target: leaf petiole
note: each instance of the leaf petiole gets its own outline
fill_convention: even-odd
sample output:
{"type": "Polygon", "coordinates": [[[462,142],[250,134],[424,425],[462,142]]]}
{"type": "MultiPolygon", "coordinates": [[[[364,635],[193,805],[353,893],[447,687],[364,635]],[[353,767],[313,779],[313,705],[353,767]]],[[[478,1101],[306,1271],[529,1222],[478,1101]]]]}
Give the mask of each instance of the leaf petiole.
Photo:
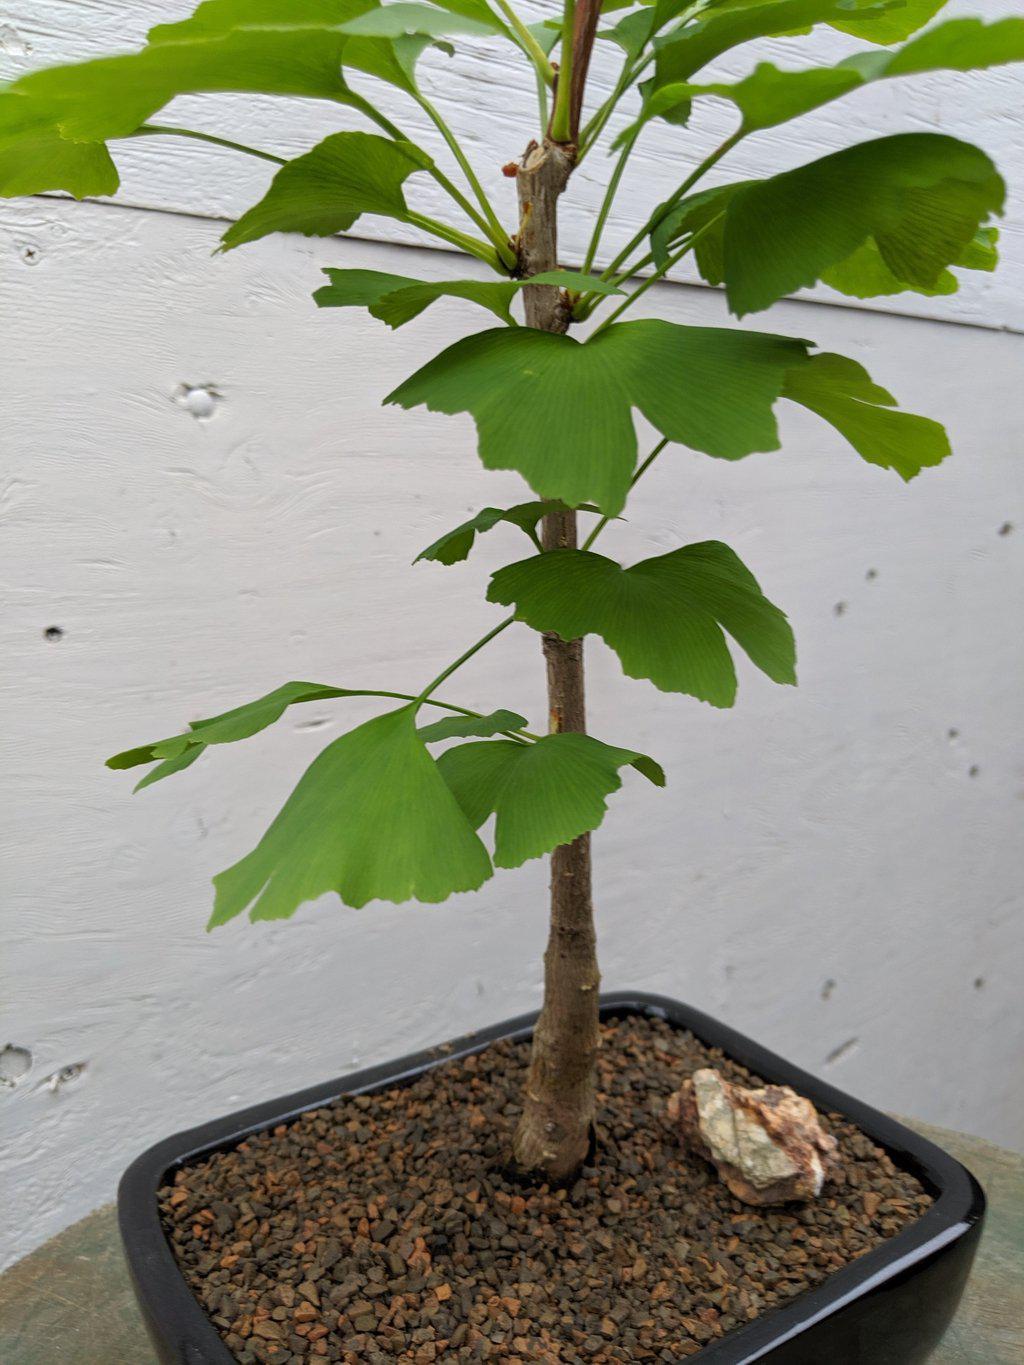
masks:
{"type": "Polygon", "coordinates": [[[555,103],[550,126],[550,136],[554,142],[569,143],[573,135],[571,124],[573,45],[573,33],[575,13],[575,0],[564,0],[562,30],[560,45],[561,59],[555,91],[555,103]]]}
{"type": "Polygon", "coordinates": [[[213,135],[190,129],[178,127],[150,124],[141,124],[133,133],[126,136],[133,137],[151,135],[164,135],[177,136],[203,142],[239,152],[282,166],[286,164],[286,159],[265,151],[213,135]]]}
{"type": "Polygon", "coordinates": [[[537,40],[506,0],[494,0],[496,5],[508,22],[524,52],[529,56],[537,72],[539,78],[545,86],[553,86],[555,82],[555,74],[553,66],[537,40]]]}
{"type": "Polygon", "coordinates": [[[508,234],[498,218],[472,166],[451,129],[436,107],[425,97],[417,93],[415,97],[417,102],[437,128],[453,155],[474,193],[484,216],[479,215],[449,180],[446,187],[476,224],[487,234],[504,266],[512,270],[517,264],[516,255],[509,241],[508,234]]]}

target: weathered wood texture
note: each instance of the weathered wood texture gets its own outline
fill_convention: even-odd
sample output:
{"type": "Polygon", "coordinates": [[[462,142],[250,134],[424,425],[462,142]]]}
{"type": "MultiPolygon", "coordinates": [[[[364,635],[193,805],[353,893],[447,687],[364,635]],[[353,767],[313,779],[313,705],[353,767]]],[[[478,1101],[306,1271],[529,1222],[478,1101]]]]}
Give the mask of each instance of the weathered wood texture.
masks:
{"type": "MultiPolygon", "coordinates": [[[[721,181],[783,170],[858,140],[898,131],[935,129],[976,140],[994,155],[1011,182],[1011,201],[1003,238],[1004,268],[995,276],[969,274],[959,295],[931,300],[910,294],[867,304],[878,309],[1024,330],[1024,123],[1018,115],[1024,96],[1024,77],[1019,66],[996,69],[980,79],[970,74],[940,74],[884,83],[746,141],[715,173],[721,181]]],[[[537,132],[533,70],[509,44],[461,41],[455,59],[429,53],[419,65],[424,88],[465,141],[495,204],[507,203],[500,170],[537,132]]],[[[8,0],[0,17],[0,81],[37,66],[107,54],[139,43],[150,26],[186,16],[195,6],[191,0],[8,0]]],[[[273,170],[262,163],[211,147],[151,138],[118,151],[124,170],[124,203],[233,218],[262,194],[273,170]]],[[[718,144],[736,123],[730,104],[704,100],[688,133],[656,123],[640,142],[605,234],[605,250],[622,245],[706,152],[718,144]]],[[[193,126],[292,156],[339,128],[365,126],[351,112],[318,103],[223,95],[179,100],[161,120],[193,126]]],[[[579,263],[611,164],[600,151],[582,165],[562,208],[562,245],[566,262],[579,263]]],[[[761,57],[794,67],[807,63],[808,44],[802,39],[773,39],[749,45],[708,69],[714,75],[741,76],[761,57]]],[[[376,86],[375,99],[446,167],[451,162],[443,143],[413,103],[388,87],[376,86]]],[[[620,54],[611,42],[597,41],[588,88],[588,109],[607,94],[619,70],[620,54]]],[[[944,12],[998,17],[1019,12],[1019,0],[951,0],[944,12]]],[[[356,235],[388,241],[422,241],[414,230],[382,219],[365,218],[356,223],[356,235]]],[[[828,29],[819,29],[813,44],[818,60],[835,60],[864,45],[828,29]]],[[[429,177],[419,176],[409,183],[415,206],[446,216],[448,203],[429,177]]],[[[526,0],[523,11],[537,19],[550,17],[550,4],[526,0]]],[[[849,301],[824,288],[813,295],[840,306],[849,301]]],[[[610,127],[617,129],[635,106],[631,103],[610,127]]],[[[689,264],[682,263],[679,278],[693,278],[689,264]]]]}
{"type": "MultiPolygon", "coordinates": [[[[0,1278],[0,1359],[13,1365],[156,1365],[133,1298],[117,1231],[113,1206],[106,1205],[28,1256],[0,1278]]],[[[988,1224],[957,1316],[931,1361],[931,1365],[1017,1365],[1024,1356],[1024,1158],[974,1138],[916,1124],[912,1125],[968,1163],[985,1186],[991,1203],[988,1224]]]]}

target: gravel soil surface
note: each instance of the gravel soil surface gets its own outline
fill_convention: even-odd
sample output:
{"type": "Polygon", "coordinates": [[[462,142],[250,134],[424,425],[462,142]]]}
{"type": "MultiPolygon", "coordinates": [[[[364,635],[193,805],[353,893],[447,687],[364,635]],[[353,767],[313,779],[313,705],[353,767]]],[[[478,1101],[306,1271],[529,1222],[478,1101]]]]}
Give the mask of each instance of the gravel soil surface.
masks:
{"type": "Polygon", "coordinates": [[[505,1170],[527,1058],[526,1044],[497,1043],[469,1059],[445,1064],[411,1084],[360,1097],[346,1097],[179,1172],[159,1196],[169,1242],[190,1285],[238,1362],[283,1365],[455,1362],[676,1362],[820,1281],[918,1218],[932,1201],[917,1181],[838,1115],[821,1116],[838,1143],[844,1170],[814,1205],[757,1210],[736,1202],[707,1165],[685,1153],[665,1116],[666,1100],[696,1068],[711,1065],[738,1084],[757,1085],[761,1080],[687,1033],[655,1020],[632,1018],[605,1023],[600,1061],[599,1126],[594,1160],[569,1189],[524,1186],[505,1170]]]}

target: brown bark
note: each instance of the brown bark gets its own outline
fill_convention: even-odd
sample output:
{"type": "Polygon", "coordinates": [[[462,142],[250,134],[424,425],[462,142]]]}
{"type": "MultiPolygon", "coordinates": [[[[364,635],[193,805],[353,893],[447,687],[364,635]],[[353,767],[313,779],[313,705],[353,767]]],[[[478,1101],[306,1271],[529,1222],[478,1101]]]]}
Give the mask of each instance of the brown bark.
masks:
{"type": "MultiPolygon", "coordinates": [[[[514,1140],[514,1154],[518,1167],[556,1182],[571,1178],[588,1153],[594,1113],[595,1067],[598,1038],[598,972],[591,889],[590,838],[586,834],[551,855],[550,933],[544,961],[545,979],[543,1007],[534,1034],[523,1112],[514,1140]]],[[[520,208],[519,256],[522,277],[557,268],[557,201],[572,171],[572,150],[546,140],[543,145],[530,144],[517,177],[520,208]]],[[[543,642],[549,701],[549,727],[552,732],[585,732],[583,642],[545,633],[543,642]]],[[[547,331],[564,333],[569,321],[560,290],[552,286],[533,286],[523,289],[527,324],[547,331]]],[[[577,546],[575,511],[547,515],[541,524],[544,550],[577,546]]]]}
{"type": "Polygon", "coordinates": [[[577,0],[574,13],[571,84],[570,124],[572,138],[575,143],[579,132],[584,94],[591,54],[595,40],[601,11],[601,0],[577,0]]]}

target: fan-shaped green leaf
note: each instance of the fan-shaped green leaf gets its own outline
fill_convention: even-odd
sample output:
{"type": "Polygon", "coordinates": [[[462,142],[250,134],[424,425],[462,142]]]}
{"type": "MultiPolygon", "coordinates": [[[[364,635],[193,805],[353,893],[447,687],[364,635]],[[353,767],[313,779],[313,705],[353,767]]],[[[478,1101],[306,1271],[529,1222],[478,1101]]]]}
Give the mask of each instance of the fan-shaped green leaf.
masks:
{"type": "Polygon", "coordinates": [[[407,408],[424,404],[434,411],[450,413],[471,412],[477,424],[480,458],[487,469],[518,469],[540,497],[561,499],[570,504],[590,499],[605,511],[621,511],[636,455],[636,439],[616,357],[604,346],[528,329],[500,328],[462,339],[433,359],[384,400],[407,408]]]}
{"type": "MultiPolygon", "coordinates": [[[[150,46],[251,33],[267,35],[280,46],[282,55],[300,57],[312,40],[327,50],[331,62],[367,73],[411,93],[415,91],[414,70],[416,61],[430,40],[420,35],[389,38],[346,34],[344,26],[355,18],[380,10],[378,0],[206,0],[189,19],[155,27],[148,35],[150,46]]],[[[330,96],[347,102],[354,97],[346,87],[342,96],[330,96]]]]}
{"type": "MultiPolygon", "coordinates": [[[[539,542],[536,535],[536,526],[546,513],[568,510],[565,504],[555,501],[537,501],[520,504],[508,509],[484,508],[475,516],[446,533],[419,554],[414,562],[429,560],[448,565],[464,560],[468,557],[477,535],[488,531],[500,523],[510,523],[522,529],[539,548],[539,542]]],[[[586,510],[598,510],[588,506],[586,510]]]]}
{"type": "Polygon", "coordinates": [[[433,282],[366,270],[329,269],[323,270],[332,283],[314,292],[314,299],[319,307],[368,306],[370,314],[395,329],[415,318],[434,302],[443,297],[459,298],[483,306],[509,325],[513,320],[509,305],[520,287],[518,282],[501,282],[462,280],[433,282]]]}
{"type": "Polygon", "coordinates": [[[725,281],[731,310],[739,316],[760,310],[797,289],[816,283],[825,271],[848,257],[869,238],[873,238],[886,264],[899,279],[933,288],[944,269],[959,258],[985,218],[1001,210],[1006,188],[988,157],[977,148],[941,134],[902,134],[861,144],[781,175],[744,186],[728,202],[724,230],[725,281]]]}
{"type": "Polygon", "coordinates": [[[592,274],[560,269],[539,273],[516,283],[519,288],[531,285],[554,285],[573,292],[587,292],[610,296],[623,293],[623,291],[610,282],[592,274]]]}
{"type": "Polygon", "coordinates": [[[894,409],[897,401],[884,389],[874,383],[861,365],[846,357],[829,353],[813,356],[809,363],[793,371],[786,383],[785,396],[814,412],[835,427],[866,461],[895,471],[907,482],[925,467],[936,466],[951,452],[944,428],[932,419],[894,409]]]}
{"type": "Polygon", "coordinates": [[[488,600],[515,606],[516,616],[538,631],[553,631],[568,641],[595,632],[616,652],[627,676],[649,679],[661,690],[687,693],[721,708],[734,704],[736,676],[723,632],[727,631],[760,669],[778,683],[795,683],[795,647],[786,616],[763,596],[755,579],[729,547],[714,541],[691,545],[625,568],[603,556],[580,550],[556,550],[503,568],[492,576],[488,600]]]}
{"type": "Polygon", "coordinates": [[[725,212],[732,197],[743,187],[760,182],[740,181],[709,189],[684,198],[663,216],[654,215],[655,226],[650,235],[653,256],[657,265],[662,266],[669,256],[671,247],[686,237],[700,234],[695,243],[694,256],[701,275],[709,284],[721,284],[724,279],[724,246],[725,212]]]}
{"type": "Polygon", "coordinates": [[[833,100],[865,83],[858,71],[843,67],[811,68],[794,71],[782,71],[770,63],[760,63],[750,75],[735,83],[696,84],[688,82],[673,82],[652,89],[636,122],[622,130],[616,140],[616,146],[624,145],[645,123],[659,116],[670,122],[680,122],[696,98],[713,97],[731,100],[742,115],[740,130],[744,135],[787,121],[833,100]]]}
{"type": "MultiPolygon", "coordinates": [[[[820,23],[826,23],[871,41],[888,42],[896,39],[878,36],[880,23],[888,17],[889,6],[869,0],[768,0],[736,7],[708,8],[698,19],[655,40],[656,58],[655,74],[649,89],[656,89],[674,82],[684,82],[721,54],[740,44],[757,38],[803,30],[820,23]]],[[[655,26],[660,28],[671,17],[670,10],[678,0],[670,0],[656,8],[655,26]]]]}
{"type": "Polygon", "coordinates": [[[179,94],[224,91],[247,91],[283,95],[300,95],[350,104],[354,98],[341,73],[341,63],[365,70],[404,89],[412,89],[411,78],[394,45],[383,39],[366,39],[310,28],[287,32],[269,27],[149,46],[136,53],[44,70],[24,76],[12,88],[52,106],[54,126],[70,140],[97,141],[129,136],[154,113],[179,94]]]}
{"type": "MultiPolygon", "coordinates": [[[[850,64],[858,63],[870,71],[866,58],[880,58],[880,72],[887,76],[898,76],[942,69],[969,70],[986,68],[1005,63],[1024,60],[1024,18],[1007,18],[987,24],[980,18],[970,17],[949,20],[924,33],[891,54],[865,54],[849,59],[850,64]]],[[[873,72],[866,79],[877,78],[873,72]]]]}
{"type": "Polygon", "coordinates": [[[664,436],[715,456],[732,459],[779,446],[772,406],[781,391],[785,371],[801,361],[808,342],[758,333],[679,326],[655,319],[612,325],[587,342],[526,328],[493,330],[462,339],[426,365],[384,400],[409,408],[423,403],[435,412],[471,412],[477,425],[480,457],[486,468],[519,470],[539,495],[577,506],[590,500],[608,515],[617,515],[623,506],[636,459],[636,438],[630,409],[635,405],[664,436]]]}
{"type": "Polygon", "coordinates": [[[302,904],[334,890],[348,906],[360,907],[372,900],[438,902],[455,892],[477,889],[491,874],[490,858],[415,730],[415,707],[405,707],[369,721],[331,743],[310,766],[255,850],[214,879],[216,898],[209,928],[220,925],[250,907],[252,920],[287,918],[302,904]]]}
{"type": "Polygon", "coordinates": [[[202,756],[206,748],[205,744],[196,744],[187,748],[175,758],[168,759],[160,762],[139,780],[133,789],[134,794],[155,783],[186,769],[202,756]]]}
{"type": "Polygon", "coordinates": [[[115,194],[119,184],[119,175],[103,143],[79,143],[66,140],[56,131],[30,132],[7,138],[0,128],[0,197],[19,197],[61,189],[76,198],[115,194]]]}
{"type": "Polygon", "coordinates": [[[999,230],[991,226],[980,228],[954,264],[958,267],[992,273],[998,265],[998,250],[999,230]]]}
{"type": "Polygon", "coordinates": [[[785,71],[767,62],[758,64],[753,73],[734,83],[693,84],[688,82],[654,83],[637,121],[618,134],[616,146],[632,138],[644,123],[659,116],[676,123],[695,99],[711,96],[733,101],[742,116],[740,131],[744,135],[791,120],[875,80],[943,69],[967,70],[1024,60],[1024,19],[1009,18],[987,25],[976,17],[949,21],[913,39],[895,52],[874,51],[854,54],[834,66],[785,71]]]}
{"type": "Polygon", "coordinates": [[[488,22],[428,5],[399,0],[399,2],[376,7],[342,25],[343,31],[355,35],[395,38],[405,35],[420,34],[431,37],[442,37],[452,35],[483,36],[492,35],[497,29],[493,20],[488,22]]]}
{"type": "MultiPolygon", "coordinates": [[[[615,43],[625,54],[630,61],[634,61],[640,56],[655,30],[655,15],[652,6],[647,6],[623,16],[613,27],[598,31],[598,38],[615,43]]],[[[608,13],[608,5],[602,5],[602,14],[608,13]]]]}
{"type": "Polygon", "coordinates": [[[527,725],[527,719],[509,710],[498,710],[488,715],[478,716],[449,716],[418,729],[419,737],[425,743],[436,743],[452,738],[475,737],[489,737],[498,734],[523,730],[527,725]]]}
{"type": "Polygon", "coordinates": [[[151,45],[173,42],[192,41],[197,37],[220,36],[241,30],[272,29],[286,34],[297,28],[336,29],[355,17],[378,7],[378,0],[203,0],[188,18],[155,26],[146,36],[151,45]]]}
{"type": "Polygon", "coordinates": [[[277,231],[295,231],[310,236],[325,236],[347,230],[364,212],[402,219],[408,213],[402,187],[409,175],[433,165],[429,156],[414,144],[356,131],[332,134],[307,153],[290,161],[276,173],[264,198],[242,215],[222,236],[222,250],[228,250],[277,231]]]}
{"type": "Polygon", "coordinates": [[[229,743],[248,738],[276,722],[290,705],[332,698],[368,695],[365,691],[338,688],[307,682],[296,681],[287,683],[254,701],[207,719],[192,722],[188,732],[120,753],[107,760],[106,766],[116,771],[159,760],[176,760],[193,749],[201,750],[210,744],[229,743]]]}
{"type": "MultiPolygon", "coordinates": [[[[666,262],[672,248],[689,236],[696,236],[693,255],[701,277],[711,285],[721,285],[726,277],[725,256],[726,211],[730,200],[741,188],[761,182],[743,181],[725,185],[685,198],[659,221],[651,233],[652,254],[657,265],[666,262]]],[[[847,295],[864,298],[910,291],[926,295],[956,293],[959,281],[948,269],[941,271],[932,286],[898,278],[883,257],[874,238],[869,238],[848,257],[822,272],[821,282],[847,295]]],[[[998,229],[981,227],[952,264],[959,269],[994,270],[997,263],[998,229]]]]}
{"type": "Polygon", "coordinates": [[[605,295],[623,293],[618,288],[596,276],[575,272],[556,270],[519,281],[479,281],[475,280],[425,281],[374,271],[327,268],[324,272],[332,282],[313,293],[319,307],[367,306],[371,314],[395,329],[414,318],[441,297],[459,298],[483,306],[508,325],[514,324],[510,304],[519,291],[528,284],[548,284],[576,291],[586,290],[605,295]]]}
{"type": "Polygon", "coordinates": [[[313,296],[318,307],[346,307],[359,306],[372,307],[389,294],[422,282],[409,277],[367,269],[345,269],[327,268],[322,271],[331,282],[315,291],[313,296]]]}
{"type": "Polygon", "coordinates": [[[831,26],[854,36],[879,44],[888,44],[901,41],[922,27],[943,7],[947,0],[901,0],[900,4],[878,5],[875,14],[863,17],[858,15],[848,20],[838,18],[831,21],[831,26]]]}
{"type": "Polygon", "coordinates": [[[546,736],[528,746],[503,740],[454,746],[439,757],[437,765],[471,824],[478,829],[492,813],[496,815],[494,863],[497,867],[511,868],[545,854],[598,827],[607,808],[605,798],[621,786],[620,767],[643,764],[642,770],[649,779],[664,786],[664,775],[659,766],[645,756],[608,745],[586,735],[565,733],[546,736]]]}
{"type": "Polygon", "coordinates": [[[496,31],[502,32],[511,37],[507,28],[490,7],[485,0],[436,0],[437,4],[443,9],[490,26],[496,31]]]}
{"type": "MultiPolygon", "coordinates": [[[[957,292],[960,283],[950,270],[943,270],[931,287],[910,283],[897,277],[886,263],[873,239],[869,239],[848,258],[822,273],[822,282],[846,295],[863,298],[892,295],[910,290],[925,295],[947,295],[957,292]]],[[[999,232],[993,227],[980,228],[953,265],[958,268],[991,271],[995,269],[998,258],[996,247],[999,232]]]]}

